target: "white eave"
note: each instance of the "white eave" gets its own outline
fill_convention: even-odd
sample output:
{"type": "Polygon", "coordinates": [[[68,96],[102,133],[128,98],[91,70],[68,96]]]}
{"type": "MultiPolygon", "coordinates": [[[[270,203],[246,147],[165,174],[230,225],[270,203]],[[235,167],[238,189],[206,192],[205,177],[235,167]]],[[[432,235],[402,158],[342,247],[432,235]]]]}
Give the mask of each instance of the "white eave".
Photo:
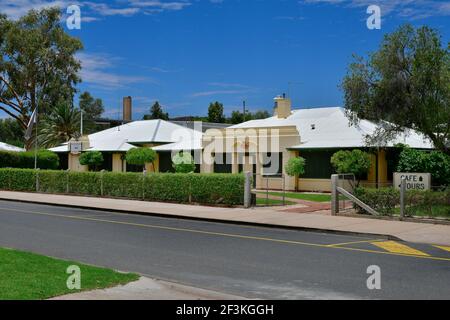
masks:
{"type": "Polygon", "coordinates": [[[14,146],[1,142],[0,143],[0,151],[20,152],[25,151],[25,149],[14,146]]]}

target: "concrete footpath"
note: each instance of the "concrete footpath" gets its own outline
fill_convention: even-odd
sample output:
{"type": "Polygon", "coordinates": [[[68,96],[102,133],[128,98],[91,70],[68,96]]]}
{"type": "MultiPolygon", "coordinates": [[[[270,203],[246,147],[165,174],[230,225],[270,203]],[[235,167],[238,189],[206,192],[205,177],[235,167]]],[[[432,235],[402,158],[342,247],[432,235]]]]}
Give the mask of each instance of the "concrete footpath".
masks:
{"type": "Polygon", "coordinates": [[[118,286],[110,288],[87,291],[55,297],[48,300],[242,300],[247,298],[242,297],[193,287],[165,281],[152,279],[145,277],[141,277],[138,281],[132,282],[122,286],[118,286]]]}
{"type": "Polygon", "coordinates": [[[226,208],[141,201],[64,195],[0,191],[0,199],[27,202],[114,211],[164,216],[215,221],[230,223],[241,223],[266,226],[284,227],[315,231],[323,231],[383,236],[410,242],[434,244],[450,246],[450,225],[440,225],[429,223],[422,223],[386,220],[369,218],[332,216],[325,212],[319,213],[300,213],[284,211],[286,208],[279,207],[246,209],[242,208],[226,208]]]}

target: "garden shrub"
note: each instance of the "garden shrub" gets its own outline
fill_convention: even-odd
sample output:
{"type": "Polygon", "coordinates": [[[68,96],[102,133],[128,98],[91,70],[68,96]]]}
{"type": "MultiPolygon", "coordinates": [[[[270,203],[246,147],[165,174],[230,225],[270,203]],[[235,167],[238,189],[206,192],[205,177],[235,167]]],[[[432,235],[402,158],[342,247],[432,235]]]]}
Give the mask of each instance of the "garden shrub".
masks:
{"type": "Polygon", "coordinates": [[[189,173],[194,172],[196,167],[195,164],[194,160],[191,154],[187,152],[180,152],[174,156],[172,160],[172,165],[176,173],[189,173]]]}
{"type": "MultiPolygon", "coordinates": [[[[34,151],[20,152],[0,151],[0,168],[27,168],[34,169],[35,165],[35,155],[34,151]]],[[[53,152],[46,150],[39,150],[37,156],[37,160],[38,168],[43,169],[53,170],[59,168],[59,158],[57,154],[53,152]]]]}
{"type": "Polygon", "coordinates": [[[371,188],[357,187],[354,191],[354,195],[359,199],[368,205],[379,213],[383,215],[389,215],[393,213],[395,206],[399,204],[400,198],[400,191],[392,187],[388,188],[378,188],[380,189],[371,188]]]}
{"type": "Polygon", "coordinates": [[[36,170],[26,169],[16,170],[18,169],[0,169],[0,189],[4,190],[27,191],[36,191],[36,186],[35,184],[36,180],[36,170]]]}
{"type": "MultiPolygon", "coordinates": [[[[439,210],[445,215],[450,216],[450,187],[442,191],[434,191],[430,190],[424,191],[415,190],[407,191],[405,197],[405,214],[412,216],[419,210],[422,212],[428,212],[430,216],[435,216],[434,211],[436,207],[440,206],[439,210]]],[[[396,212],[395,208],[400,206],[400,191],[394,188],[379,188],[381,189],[359,187],[355,188],[354,195],[368,205],[378,212],[383,215],[392,215],[396,212]]],[[[364,212],[363,209],[359,209],[360,213],[364,212]]]]}
{"type": "Polygon", "coordinates": [[[103,186],[103,196],[168,202],[234,205],[243,205],[245,177],[240,174],[204,174],[158,173],[144,175],[140,173],[88,172],[55,171],[47,170],[12,169],[0,169],[0,190],[36,191],[36,174],[39,179],[39,192],[81,194],[95,196],[102,195],[102,184],[103,186]]]}
{"type": "Polygon", "coordinates": [[[104,161],[103,155],[101,152],[97,151],[89,151],[81,154],[79,158],[79,161],[81,165],[85,165],[89,167],[89,170],[92,170],[97,171],[97,167],[101,165],[104,161]]]}

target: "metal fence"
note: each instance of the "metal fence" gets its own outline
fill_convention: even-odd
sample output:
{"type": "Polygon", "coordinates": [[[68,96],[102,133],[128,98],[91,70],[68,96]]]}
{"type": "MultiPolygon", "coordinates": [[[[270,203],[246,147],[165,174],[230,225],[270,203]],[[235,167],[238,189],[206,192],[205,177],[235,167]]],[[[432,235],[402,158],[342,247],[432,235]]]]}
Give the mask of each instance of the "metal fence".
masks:
{"type": "Polygon", "coordinates": [[[353,212],[380,216],[396,216],[400,218],[410,217],[450,219],[450,190],[448,186],[430,186],[430,190],[421,191],[419,190],[407,190],[406,185],[406,180],[402,179],[400,185],[396,186],[391,181],[385,182],[371,183],[364,181],[358,182],[350,175],[332,175],[332,214],[353,212]],[[354,192],[357,186],[364,187],[363,197],[360,192],[354,192]]]}
{"type": "Polygon", "coordinates": [[[253,199],[252,204],[254,206],[262,207],[273,206],[284,206],[291,203],[286,200],[286,177],[284,174],[275,176],[270,176],[258,174],[252,174],[252,179],[253,183],[252,188],[253,199]]]}

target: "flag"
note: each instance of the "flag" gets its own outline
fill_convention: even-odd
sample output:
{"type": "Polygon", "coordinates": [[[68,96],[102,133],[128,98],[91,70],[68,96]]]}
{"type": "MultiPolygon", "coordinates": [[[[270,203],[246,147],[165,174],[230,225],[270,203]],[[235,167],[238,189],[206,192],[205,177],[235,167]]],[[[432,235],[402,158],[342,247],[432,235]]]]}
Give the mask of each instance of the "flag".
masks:
{"type": "Polygon", "coordinates": [[[27,140],[31,138],[32,134],[33,127],[37,120],[36,109],[35,109],[31,116],[30,120],[29,121],[25,135],[25,139],[27,140]]]}

